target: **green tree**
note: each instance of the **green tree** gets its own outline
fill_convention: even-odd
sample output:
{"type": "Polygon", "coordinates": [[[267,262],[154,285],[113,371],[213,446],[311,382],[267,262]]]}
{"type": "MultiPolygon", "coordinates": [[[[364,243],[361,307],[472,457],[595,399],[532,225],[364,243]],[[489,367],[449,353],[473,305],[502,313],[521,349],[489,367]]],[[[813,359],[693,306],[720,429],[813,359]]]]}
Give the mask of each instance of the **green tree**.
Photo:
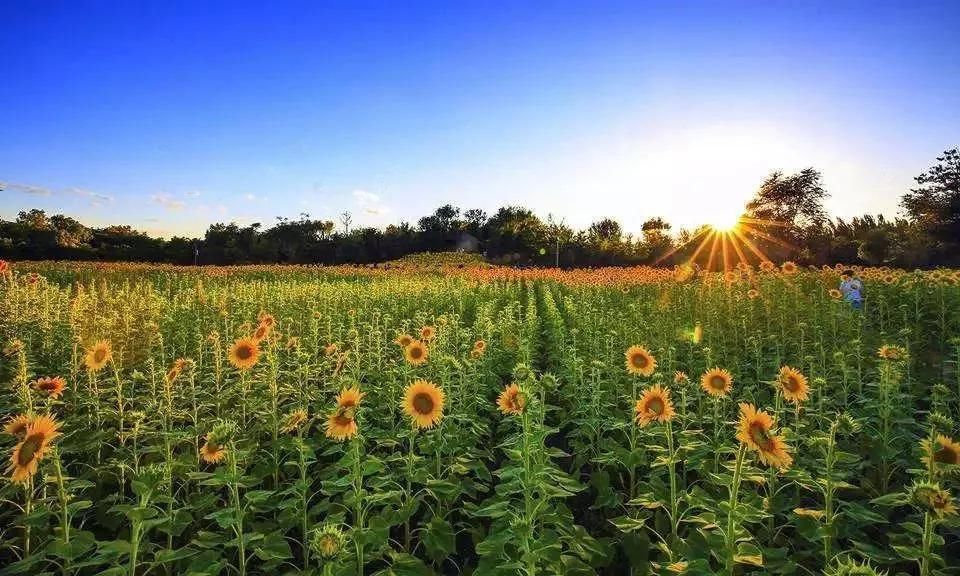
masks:
{"type": "Polygon", "coordinates": [[[902,196],[901,205],[907,214],[934,243],[934,249],[938,255],[952,262],[960,262],[960,152],[954,148],[937,157],[937,163],[915,179],[918,185],[902,196]]]}

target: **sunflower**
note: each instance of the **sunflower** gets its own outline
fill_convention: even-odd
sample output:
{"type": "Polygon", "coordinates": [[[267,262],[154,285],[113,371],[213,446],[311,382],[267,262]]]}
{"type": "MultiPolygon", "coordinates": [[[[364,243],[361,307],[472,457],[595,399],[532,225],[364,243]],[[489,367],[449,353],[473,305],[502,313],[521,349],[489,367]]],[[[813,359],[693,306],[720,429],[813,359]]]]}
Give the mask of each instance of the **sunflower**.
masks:
{"type": "Polygon", "coordinates": [[[716,367],[704,373],[701,377],[701,386],[703,390],[712,396],[719,397],[726,396],[732,388],[733,379],[731,373],[727,370],[716,367]]]}
{"type": "Polygon", "coordinates": [[[445,397],[443,391],[432,383],[421,379],[413,382],[407,387],[402,405],[403,410],[411,417],[413,424],[416,428],[431,428],[441,420],[445,397]]]}
{"type": "Polygon", "coordinates": [[[652,422],[666,422],[671,421],[675,413],[670,396],[669,390],[658,384],[646,389],[639,400],[637,400],[635,407],[635,419],[638,424],[643,427],[652,422]]]}
{"type": "Polygon", "coordinates": [[[923,440],[921,444],[924,454],[923,461],[929,465],[932,456],[934,462],[943,464],[956,465],[960,465],[960,443],[955,442],[950,438],[941,434],[936,437],[935,445],[928,439],[923,440]],[[934,451],[934,445],[939,447],[934,451]]]}
{"type": "Polygon", "coordinates": [[[406,347],[414,341],[413,337],[406,333],[402,334],[396,338],[395,343],[402,348],[406,347]]]}
{"type": "Polygon", "coordinates": [[[226,448],[221,444],[216,441],[212,434],[207,434],[205,438],[206,441],[200,450],[200,455],[203,461],[212,464],[217,464],[223,461],[227,454],[226,448]]]}
{"type": "Polygon", "coordinates": [[[740,403],[740,418],[736,436],[739,441],[748,448],[757,452],[760,459],[764,464],[784,470],[792,464],[792,458],[782,437],[776,435],[771,432],[773,421],[770,415],[762,410],[758,411],[753,405],[746,403],[740,403]]]}
{"type": "Polygon", "coordinates": [[[321,557],[329,560],[336,557],[342,550],[346,543],[346,537],[342,530],[335,525],[327,524],[313,531],[312,537],[310,543],[312,549],[321,557]]]}
{"type": "Polygon", "coordinates": [[[100,340],[87,349],[85,356],[85,364],[89,371],[97,372],[102,369],[112,358],[112,351],[110,342],[106,340],[100,340]]]}
{"type": "Polygon", "coordinates": [[[943,517],[957,514],[957,509],[949,492],[941,489],[935,492],[930,499],[930,505],[933,511],[938,517],[943,518],[943,517]]]}
{"type": "Polygon", "coordinates": [[[9,434],[15,436],[23,436],[29,426],[31,419],[27,414],[20,414],[9,419],[4,426],[4,431],[9,434]]]}
{"type": "Polygon", "coordinates": [[[43,377],[35,381],[33,385],[35,389],[44,393],[49,397],[55,399],[60,397],[65,389],[66,385],[65,380],[59,376],[54,377],[43,377]]]}
{"type": "Polygon", "coordinates": [[[325,346],[323,350],[324,355],[328,357],[333,356],[337,352],[339,348],[336,343],[332,343],[325,346]]]}
{"type": "Polygon", "coordinates": [[[341,391],[336,400],[339,409],[355,409],[360,403],[365,394],[361,392],[358,387],[344,387],[341,391]]]}
{"type": "Polygon", "coordinates": [[[406,361],[411,364],[416,366],[424,364],[427,360],[428,356],[428,349],[420,340],[413,340],[404,349],[404,356],[406,361]]]}
{"type": "Polygon", "coordinates": [[[781,268],[782,272],[787,275],[793,275],[798,271],[798,267],[795,262],[790,261],[782,263],[781,268]]]}
{"type": "Polygon", "coordinates": [[[269,337],[271,332],[271,326],[266,324],[260,323],[251,336],[253,339],[259,341],[263,340],[269,337]]]}
{"type": "Polygon", "coordinates": [[[232,345],[228,355],[229,362],[236,368],[240,370],[246,370],[254,366],[258,361],[260,353],[259,346],[259,341],[251,338],[240,338],[232,345]]]}
{"type": "Polygon", "coordinates": [[[674,383],[680,385],[685,383],[689,381],[689,376],[685,372],[681,371],[675,371],[674,376],[674,383]]]}
{"type": "Polygon", "coordinates": [[[273,328],[275,324],[275,319],[273,315],[264,313],[259,316],[259,326],[265,326],[269,329],[273,328]]]}
{"type": "Polygon", "coordinates": [[[832,288],[827,292],[831,299],[838,300],[842,298],[842,294],[839,290],[835,288],[832,288]]]}
{"type": "Polygon", "coordinates": [[[626,370],[631,374],[636,375],[649,376],[653,374],[657,365],[656,359],[644,346],[634,345],[627,349],[625,353],[625,360],[626,370]]]}
{"type": "Polygon", "coordinates": [[[524,411],[526,403],[526,398],[519,387],[516,383],[511,383],[500,393],[497,400],[497,404],[500,411],[505,414],[514,414],[519,415],[524,411]]]}
{"type": "Polygon", "coordinates": [[[474,344],[473,349],[478,351],[482,354],[486,349],[487,345],[486,341],[482,339],[478,339],[474,344]]]}
{"type": "Polygon", "coordinates": [[[289,433],[299,429],[308,419],[308,414],[306,409],[300,408],[292,411],[285,417],[284,422],[280,429],[281,432],[285,433],[289,433]]]}
{"type": "Polygon", "coordinates": [[[330,438],[336,441],[342,441],[355,437],[358,431],[358,428],[355,419],[353,410],[337,408],[329,415],[326,427],[325,435],[330,438]]]}
{"type": "Polygon", "coordinates": [[[878,357],[885,360],[892,361],[903,361],[907,359],[908,355],[905,349],[898,346],[887,345],[885,344],[878,349],[878,357]]]}
{"type": "Polygon", "coordinates": [[[425,325],[420,330],[420,335],[422,340],[427,341],[431,340],[435,335],[436,331],[435,327],[430,325],[425,325]]]}
{"type": "Polygon", "coordinates": [[[12,470],[11,479],[13,483],[23,484],[37,472],[39,463],[46,454],[53,439],[60,434],[59,430],[60,424],[51,417],[46,415],[33,418],[27,427],[23,438],[15,448],[11,457],[11,464],[8,470],[12,470]]]}
{"type": "Polygon", "coordinates": [[[807,378],[799,371],[788,366],[783,366],[780,370],[778,376],[778,384],[785,398],[790,402],[797,404],[807,400],[809,388],[807,378]]]}

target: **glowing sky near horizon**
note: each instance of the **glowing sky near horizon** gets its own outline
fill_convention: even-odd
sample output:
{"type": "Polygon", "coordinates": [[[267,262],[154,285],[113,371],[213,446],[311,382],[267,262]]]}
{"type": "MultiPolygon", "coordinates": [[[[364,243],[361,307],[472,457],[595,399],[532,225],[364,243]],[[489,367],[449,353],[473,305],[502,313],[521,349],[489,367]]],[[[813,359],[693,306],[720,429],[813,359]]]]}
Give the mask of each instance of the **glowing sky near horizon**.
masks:
{"type": "Polygon", "coordinates": [[[633,234],[648,217],[661,216],[679,230],[735,216],[770,170],[820,169],[831,197],[826,208],[840,218],[869,213],[897,214],[899,197],[942,151],[960,142],[960,2],[825,2],[517,2],[281,2],[271,7],[230,3],[139,2],[7,3],[0,4],[5,31],[0,37],[0,183],[0,218],[33,207],[65,213],[93,226],[124,222],[158,235],[199,235],[214,221],[273,222],[277,216],[334,218],[345,209],[353,213],[355,226],[413,221],[445,203],[492,212],[502,205],[521,204],[580,229],[603,217],[614,217],[633,234]]]}

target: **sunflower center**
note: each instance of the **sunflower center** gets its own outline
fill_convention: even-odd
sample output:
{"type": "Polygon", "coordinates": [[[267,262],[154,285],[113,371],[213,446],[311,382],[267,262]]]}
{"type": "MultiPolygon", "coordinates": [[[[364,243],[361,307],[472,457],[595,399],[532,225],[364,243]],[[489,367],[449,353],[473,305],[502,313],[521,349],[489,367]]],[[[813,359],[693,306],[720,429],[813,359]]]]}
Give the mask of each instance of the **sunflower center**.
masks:
{"type": "Polygon", "coordinates": [[[753,423],[750,427],[750,435],[752,440],[763,449],[769,449],[771,444],[771,437],[768,430],[760,424],[753,423]]]}
{"type": "Polygon", "coordinates": [[[410,356],[415,359],[417,359],[421,358],[423,353],[421,348],[417,347],[412,347],[409,352],[410,352],[410,356]]]}
{"type": "Polygon", "coordinates": [[[42,381],[39,386],[40,390],[47,392],[49,392],[57,388],[56,381],[42,381]]]}
{"type": "Polygon", "coordinates": [[[647,406],[647,411],[658,415],[662,414],[664,409],[664,405],[663,401],[659,398],[653,398],[648,401],[647,406]]]}
{"type": "Polygon", "coordinates": [[[335,538],[331,536],[327,535],[322,538],[320,542],[320,548],[322,553],[327,555],[331,555],[337,552],[339,547],[337,542],[335,538]]]}
{"type": "Polygon", "coordinates": [[[960,464],[960,453],[945,447],[943,447],[934,454],[934,459],[936,463],[960,464]]]}
{"type": "Polygon", "coordinates": [[[631,360],[632,365],[637,368],[641,369],[645,368],[648,364],[647,358],[643,355],[638,353],[639,354],[634,354],[631,360]]]}
{"type": "Polygon", "coordinates": [[[414,396],[412,403],[415,410],[420,414],[428,415],[434,410],[434,400],[427,394],[421,393],[414,396]]]}
{"type": "Polygon", "coordinates": [[[248,346],[244,345],[237,348],[236,354],[239,359],[244,360],[250,359],[252,356],[252,349],[248,346]]]}
{"type": "Polygon", "coordinates": [[[721,376],[713,376],[710,380],[711,387],[717,390],[721,390],[725,389],[726,384],[726,380],[721,376]]]}
{"type": "Polygon", "coordinates": [[[98,348],[94,353],[93,358],[96,363],[100,363],[104,361],[106,356],[106,350],[103,348],[98,348]]]}
{"type": "Polygon", "coordinates": [[[789,392],[795,392],[799,389],[799,385],[794,376],[788,376],[784,378],[782,383],[784,388],[789,392]]]}
{"type": "Polygon", "coordinates": [[[337,425],[342,427],[347,426],[353,422],[352,413],[348,414],[347,412],[342,411],[335,416],[335,421],[337,425]]]}
{"type": "Polygon", "coordinates": [[[41,446],[44,438],[44,434],[33,434],[25,438],[21,445],[18,453],[17,464],[22,467],[28,465],[34,458],[41,446]]]}

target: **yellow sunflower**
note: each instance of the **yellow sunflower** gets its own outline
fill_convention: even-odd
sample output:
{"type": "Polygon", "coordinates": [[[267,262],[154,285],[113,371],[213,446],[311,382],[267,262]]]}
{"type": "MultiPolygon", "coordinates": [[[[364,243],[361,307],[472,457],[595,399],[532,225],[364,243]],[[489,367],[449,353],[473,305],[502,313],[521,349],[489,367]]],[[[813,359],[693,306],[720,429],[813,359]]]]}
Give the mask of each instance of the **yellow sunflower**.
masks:
{"type": "Polygon", "coordinates": [[[292,411],[286,416],[282,425],[280,431],[284,433],[289,433],[298,430],[308,419],[308,414],[306,409],[300,408],[292,411]]]}
{"type": "Polygon", "coordinates": [[[625,353],[625,360],[626,370],[631,374],[636,375],[649,376],[653,374],[657,365],[656,359],[644,346],[634,345],[627,349],[625,353]]]}
{"type": "Polygon", "coordinates": [[[799,371],[788,366],[783,366],[780,370],[778,376],[778,383],[785,399],[795,404],[802,402],[807,400],[809,388],[807,378],[799,371]]]}
{"type": "Polygon", "coordinates": [[[261,323],[254,331],[252,335],[252,339],[259,341],[263,340],[269,337],[272,329],[270,325],[265,324],[261,323]]]}
{"type": "Polygon", "coordinates": [[[228,453],[226,447],[221,444],[219,444],[211,434],[207,434],[205,438],[206,441],[200,450],[200,455],[202,460],[207,463],[213,464],[217,464],[223,461],[228,453]]]}
{"type": "Polygon", "coordinates": [[[404,348],[413,342],[413,337],[405,333],[398,336],[394,343],[398,344],[402,348],[404,348]]]}
{"type": "Polygon", "coordinates": [[[426,325],[421,328],[420,333],[421,339],[425,341],[430,341],[435,335],[436,331],[435,327],[430,325],[426,325]]]}
{"type": "Polygon", "coordinates": [[[88,370],[96,372],[102,369],[112,358],[112,351],[110,342],[106,340],[100,340],[87,349],[84,362],[88,370]]]}
{"type": "Polygon", "coordinates": [[[236,368],[240,370],[246,370],[252,367],[258,362],[260,353],[259,342],[252,338],[240,338],[232,345],[228,355],[229,362],[236,368]]]}
{"type": "Polygon", "coordinates": [[[929,465],[932,456],[934,462],[939,463],[953,465],[960,465],[960,443],[955,442],[950,438],[940,433],[935,440],[936,450],[929,439],[923,440],[921,444],[924,454],[923,461],[929,465]]]}
{"type": "Polygon", "coordinates": [[[402,408],[411,419],[413,424],[417,428],[432,428],[441,420],[445,397],[444,392],[439,387],[428,381],[420,379],[413,382],[407,387],[402,405],[402,408]]]}
{"type": "Polygon", "coordinates": [[[325,435],[330,438],[336,441],[341,441],[353,438],[358,433],[358,428],[355,419],[355,413],[353,409],[345,409],[337,407],[329,416],[326,427],[325,435]]]}
{"type": "Polygon", "coordinates": [[[716,367],[704,373],[701,377],[701,386],[705,392],[715,397],[722,397],[727,395],[731,389],[733,380],[731,373],[727,370],[716,367]]]}
{"type": "Polygon", "coordinates": [[[782,263],[781,268],[782,272],[787,275],[793,275],[798,271],[798,267],[795,262],[790,261],[782,263]]]}
{"type": "Polygon", "coordinates": [[[787,469],[792,463],[792,458],[788,452],[788,448],[782,438],[772,433],[773,421],[770,415],[762,410],[758,411],[753,405],[746,403],[740,403],[740,418],[737,429],[737,439],[748,448],[757,452],[760,459],[764,464],[783,470],[787,469]]]}
{"type": "Polygon", "coordinates": [[[66,382],[62,377],[58,376],[54,377],[45,377],[37,379],[33,385],[35,389],[45,394],[49,397],[55,399],[61,396],[66,387],[66,382]]]}
{"type": "Polygon", "coordinates": [[[12,470],[11,479],[13,483],[21,484],[25,483],[37,472],[39,463],[46,454],[53,439],[60,434],[59,430],[60,424],[51,417],[44,415],[33,418],[28,425],[22,440],[15,446],[11,459],[11,464],[8,470],[12,470]]]}
{"type": "Polygon", "coordinates": [[[638,424],[643,427],[652,422],[668,422],[674,417],[675,413],[671,399],[669,390],[658,384],[647,389],[636,402],[635,409],[635,419],[638,424]]]}
{"type": "Polygon", "coordinates": [[[878,350],[878,357],[885,360],[892,361],[903,361],[907,359],[908,355],[905,349],[898,346],[888,345],[884,344],[878,350]]]}
{"type": "Polygon", "coordinates": [[[259,323],[261,326],[265,326],[269,329],[273,328],[275,324],[275,319],[273,315],[264,313],[259,316],[259,323]]]}
{"type": "Polygon", "coordinates": [[[473,350],[477,350],[481,353],[482,353],[486,350],[487,344],[485,340],[481,339],[479,339],[474,343],[473,350]]]}
{"type": "Polygon", "coordinates": [[[685,372],[681,371],[675,371],[674,378],[674,383],[680,385],[685,383],[689,381],[689,376],[685,372]]]}
{"type": "Polygon", "coordinates": [[[361,392],[358,387],[344,387],[341,391],[336,400],[339,409],[355,409],[360,403],[365,394],[361,392]]]}
{"type": "Polygon", "coordinates": [[[842,294],[839,290],[835,288],[832,288],[827,292],[831,299],[838,300],[842,298],[842,294]]]}
{"type": "Polygon", "coordinates": [[[404,356],[407,362],[416,366],[424,364],[427,360],[428,356],[428,349],[420,340],[413,340],[404,349],[404,356]]]}
{"type": "Polygon", "coordinates": [[[933,511],[938,517],[943,518],[943,517],[957,514],[957,509],[949,492],[941,489],[935,492],[930,499],[930,505],[933,511]]]}
{"type": "Polygon", "coordinates": [[[4,431],[9,434],[15,436],[24,436],[31,421],[31,417],[25,414],[20,414],[9,419],[4,426],[4,431]]]}
{"type": "Polygon", "coordinates": [[[497,400],[497,404],[500,411],[505,414],[514,414],[518,415],[523,413],[526,403],[526,398],[519,387],[516,383],[511,383],[500,393],[497,400]]]}

